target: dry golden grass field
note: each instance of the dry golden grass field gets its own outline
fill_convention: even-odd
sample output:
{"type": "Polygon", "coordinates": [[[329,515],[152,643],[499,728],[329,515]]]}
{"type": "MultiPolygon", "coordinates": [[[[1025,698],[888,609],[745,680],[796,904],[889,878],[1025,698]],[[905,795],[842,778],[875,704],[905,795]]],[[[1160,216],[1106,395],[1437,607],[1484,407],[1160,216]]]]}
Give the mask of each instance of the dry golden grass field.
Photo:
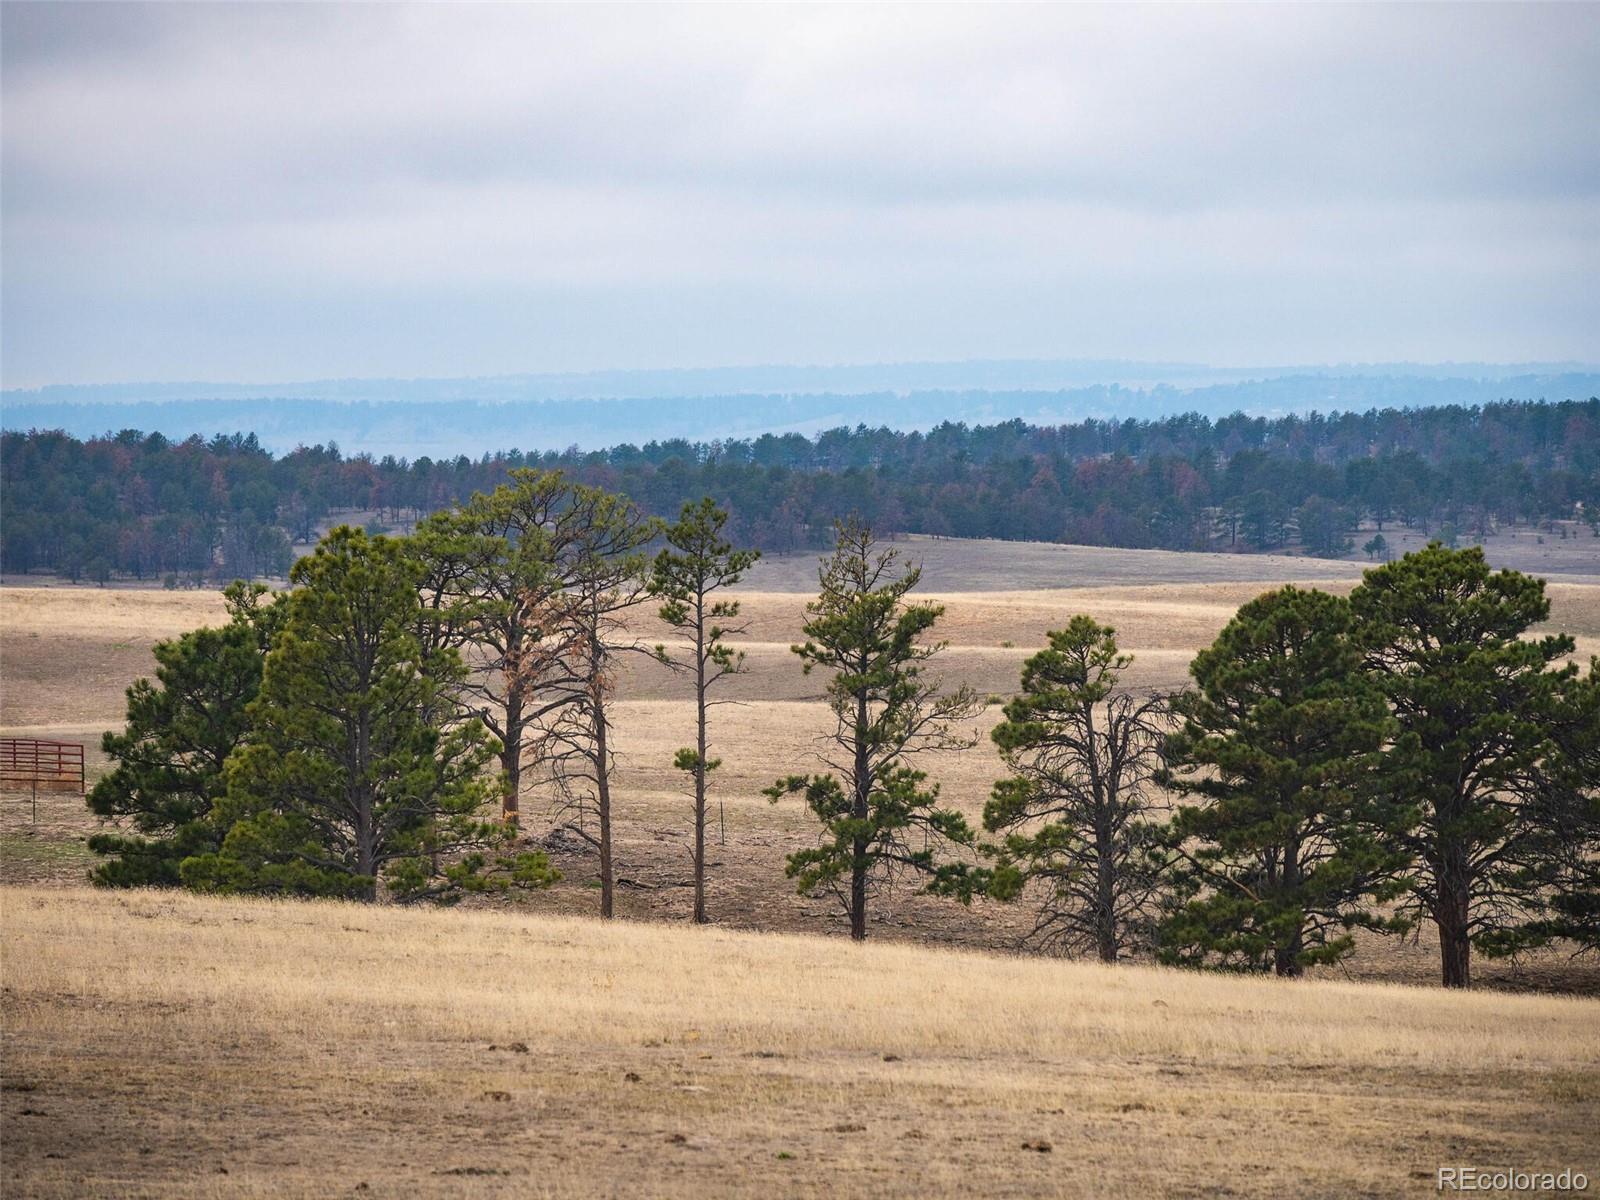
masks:
{"type": "Polygon", "coordinates": [[[6,890],[6,1194],[41,1196],[928,1196],[1383,1196],[1432,1194],[1439,1164],[1569,1166],[1600,1180],[1600,1025],[1594,1001],[1328,981],[1290,984],[896,945],[520,913],[436,912],[30,888],[6,890]]]}
{"type": "MultiPolygon", "coordinates": [[[[0,899],[4,955],[3,1191],[8,1195],[335,1195],[622,1195],[734,1194],[1431,1195],[1438,1164],[1583,1167],[1600,1184],[1600,1000],[1508,992],[1600,992],[1600,971],[1556,953],[1475,967],[1481,993],[1446,996],[1431,986],[1438,969],[1431,941],[1364,940],[1347,966],[1296,985],[1034,959],[1013,953],[1030,913],[1005,905],[960,906],[899,891],[877,905],[867,948],[849,946],[830,902],[794,895],[782,860],[814,834],[797,801],[769,805],[760,788],[811,763],[828,716],[787,648],[797,633],[815,560],[798,556],[764,565],[745,595],[751,673],[734,681],[712,729],[728,838],[713,846],[709,899],[716,930],[673,929],[689,912],[688,805],[670,755],[692,737],[685,683],[642,660],[623,681],[618,728],[619,923],[599,924],[593,859],[558,844],[563,883],[546,893],[440,913],[115,895],[83,888],[94,821],[76,796],[41,796],[35,824],[25,795],[0,795],[0,899]]],[[[1243,601],[1289,578],[1347,591],[1360,565],[1277,558],[1032,547],[911,540],[904,548],[929,562],[928,588],[946,603],[944,673],[999,697],[1014,690],[1021,660],[1077,611],[1114,624],[1135,661],[1132,685],[1170,687],[1243,601]]],[[[223,616],[216,593],[37,585],[0,588],[0,733],[86,742],[91,780],[104,770],[98,734],[121,724],[123,688],[152,667],[151,643],[223,616]]],[[[1576,635],[1581,656],[1600,653],[1600,585],[1593,561],[1570,556],[1551,583],[1552,625],[1576,635]]],[[[925,761],[947,799],[976,817],[1000,765],[987,740],[998,706],[975,720],[976,749],[925,761]]],[[[530,838],[550,828],[549,799],[535,787],[523,800],[530,838]]],[[[665,632],[646,615],[638,631],[655,641],[665,632]]]]}

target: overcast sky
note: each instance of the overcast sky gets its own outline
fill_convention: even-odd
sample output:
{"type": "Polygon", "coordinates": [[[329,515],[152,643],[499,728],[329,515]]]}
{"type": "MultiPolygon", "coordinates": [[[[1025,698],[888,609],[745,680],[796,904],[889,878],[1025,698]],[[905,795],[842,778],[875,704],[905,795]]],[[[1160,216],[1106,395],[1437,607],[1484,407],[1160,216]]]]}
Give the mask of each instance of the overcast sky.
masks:
{"type": "Polygon", "coordinates": [[[1025,357],[1112,357],[1228,363],[1600,359],[1600,4],[1370,7],[652,8],[4,4],[3,27],[3,373],[6,386],[161,379],[272,381],[332,376],[468,375],[596,368],[1025,357]]]}

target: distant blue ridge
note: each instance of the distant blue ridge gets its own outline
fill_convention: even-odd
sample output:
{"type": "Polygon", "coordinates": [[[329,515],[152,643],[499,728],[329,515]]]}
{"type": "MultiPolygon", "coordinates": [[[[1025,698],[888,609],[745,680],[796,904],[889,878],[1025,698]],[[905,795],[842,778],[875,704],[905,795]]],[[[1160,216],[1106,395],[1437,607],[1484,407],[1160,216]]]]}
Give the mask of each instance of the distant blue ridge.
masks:
{"type": "Polygon", "coordinates": [[[944,421],[989,424],[1014,419],[1044,425],[1095,419],[1159,418],[1190,412],[1213,418],[1239,412],[1262,416],[1529,400],[1585,399],[1600,394],[1600,370],[1583,364],[1449,364],[1442,368],[1407,364],[1262,370],[1108,362],[980,362],[831,367],[776,367],[493,377],[481,380],[345,380],[275,386],[195,383],[62,385],[0,392],[0,425],[9,430],[60,429],[81,439],[130,428],[174,438],[254,431],[265,448],[281,453],[301,444],[336,442],[347,453],[476,457],[494,450],[594,449],[679,438],[697,441],[863,425],[925,430],[944,421]],[[1067,383],[1075,375],[1101,374],[1099,381],[1067,383]],[[572,395],[589,388],[601,395],[572,395]]]}

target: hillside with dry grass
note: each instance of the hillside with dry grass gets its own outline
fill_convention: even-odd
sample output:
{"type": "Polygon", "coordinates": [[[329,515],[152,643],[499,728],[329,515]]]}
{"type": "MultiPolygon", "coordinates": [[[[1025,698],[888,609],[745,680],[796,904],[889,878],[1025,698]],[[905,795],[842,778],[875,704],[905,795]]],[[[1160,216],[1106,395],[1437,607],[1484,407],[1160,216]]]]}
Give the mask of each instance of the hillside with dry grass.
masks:
{"type": "Polygon", "coordinates": [[[345,904],[207,900],[190,896],[9,888],[5,893],[6,1193],[39,1196],[618,1195],[1371,1196],[1432,1192],[1435,1168],[1452,1162],[1568,1165],[1600,1178],[1600,1021],[1593,1002],[1323,981],[1299,984],[889,945],[526,914],[376,909],[345,904]]]}
{"type": "MultiPolygon", "coordinates": [[[[5,1058],[0,1109],[4,1191],[14,1196],[639,1195],[1360,1195],[1431,1194],[1440,1164],[1569,1165],[1600,1179],[1600,1011],[1594,999],[1509,992],[1600,993],[1600,970],[1558,950],[1480,967],[1474,993],[1440,992],[1434,941],[1363,938],[1347,963],[1297,983],[1065,962],[1015,952],[1032,916],[1023,906],[954,903],[895,891],[875,907],[867,946],[849,945],[832,902],[795,895],[783,859],[816,835],[798,803],[768,804],[759,789],[812,760],[829,718],[791,653],[807,598],[779,564],[744,592],[751,672],[733,681],[713,726],[719,772],[709,892],[713,929],[689,929],[688,801],[670,755],[691,737],[693,711],[682,681],[642,658],[627,669],[617,710],[618,923],[596,921],[595,859],[583,844],[554,835],[551,799],[536,787],[525,800],[529,837],[547,845],[566,878],[549,892],[432,911],[97,892],[84,887],[95,821],[77,796],[42,796],[36,824],[24,796],[0,795],[0,921],[3,925],[5,1058]]],[[[1077,611],[1114,625],[1135,657],[1131,685],[1170,688],[1241,603],[1283,579],[1239,579],[1237,557],[1066,555],[1060,576],[1095,586],[1043,587],[1027,554],[1009,574],[985,546],[967,547],[989,590],[957,589],[960,546],[934,545],[946,673],[999,697],[1013,692],[1022,660],[1077,611]]],[[[122,688],[152,667],[152,642],[224,617],[214,593],[33,586],[0,589],[0,730],[88,743],[90,782],[105,770],[97,735],[122,723],[122,688]]],[[[993,703],[973,723],[977,748],[926,760],[946,799],[976,817],[1001,766],[986,738],[1000,711],[993,703]]],[[[1580,655],[1600,652],[1600,586],[1569,578],[1551,584],[1552,625],[1576,634],[1580,655]]],[[[1317,585],[1347,592],[1356,573],[1320,563],[1317,585]]],[[[660,641],[667,631],[642,613],[637,632],[660,641]]]]}
{"type": "MultiPolygon", "coordinates": [[[[944,674],[995,698],[1014,693],[1022,661],[1077,612],[1112,625],[1135,660],[1127,678],[1132,687],[1174,687],[1184,682],[1189,661],[1249,598],[1288,579],[1345,593],[1360,577],[1354,565],[1232,556],[912,539],[904,548],[929,566],[929,595],[947,607],[936,633],[951,644],[937,664],[944,674]],[[1282,570],[1258,579],[1239,578],[1242,565],[1282,570]]],[[[807,768],[829,723],[819,679],[804,676],[788,647],[799,635],[814,557],[766,563],[750,587],[739,590],[749,631],[739,641],[751,670],[728,681],[723,695],[741,703],[716,710],[713,749],[724,761],[716,782],[709,891],[712,920],[737,928],[822,933],[838,928],[833,902],[797,896],[784,876],[784,856],[815,838],[815,824],[795,800],[773,805],[759,794],[778,775],[807,768]]],[[[0,733],[85,742],[91,783],[107,766],[98,749],[100,732],[122,725],[124,687],[153,668],[153,641],[225,619],[220,595],[208,592],[34,586],[0,588],[0,733]]],[[[672,751],[693,740],[693,709],[686,682],[641,655],[625,665],[616,709],[619,913],[630,918],[682,920],[689,907],[689,802],[672,751]]],[[[27,798],[0,795],[0,882],[80,885],[94,860],[83,841],[99,824],[75,796],[41,796],[39,823],[31,822],[27,798]]],[[[1008,949],[1032,923],[1025,907],[990,904],[968,908],[901,890],[873,910],[873,937],[1008,949]]],[[[924,763],[946,800],[976,819],[1002,766],[987,737],[1001,710],[993,703],[970,724],[979,744],[966,753],[929,755],[924,763]]],[[[1357,977],[1427,984],[1437,977],[1437,954],[1425,929],[1418,940],[1366,939],[1346,969],[1357,977]]],[[[1600,992],[1600,970],[1552,952],[1513,963],[1482,963],[1480,983],[1520,990],[1551,987],[1600,992]]],[[[565,879],[555,890],[522,901],[536,911],[581,914],[596,911],[595,861],[582,843],[557,836],[548,846],[565,879]]],[[[1551,626],[1576,635],[1580,659],[1600,652],[1600,586],[1558,575],[1550,585],[1551,626]]],[[[529,835],[542,840],[557,821],[552,796],[535,785],[523,802],[529,835]]],[[[650,642],[673,640],[647,606],[633,618],[637,632],[650,642]]]]}

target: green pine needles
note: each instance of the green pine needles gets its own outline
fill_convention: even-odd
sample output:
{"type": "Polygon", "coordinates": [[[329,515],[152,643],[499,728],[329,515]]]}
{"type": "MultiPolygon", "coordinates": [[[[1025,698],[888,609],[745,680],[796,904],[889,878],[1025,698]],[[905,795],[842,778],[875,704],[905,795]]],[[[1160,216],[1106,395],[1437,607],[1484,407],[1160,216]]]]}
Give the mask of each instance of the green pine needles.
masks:
{"type": "Polygon", "coordinates": [[[831,772],[785,777],[765,792],[773,800],[798,792],[822,827],[818,845],[789,855],[787,870],[802,893],[826,892],[836,896],[848,919],[853,940],[866,939],[869,900],[891,880],[904,873],[936,880],[944,848],[971,846],[975,835],[959,811],[938,805],[938,788],[910,760],[921,752],[971,747],[976,739],[957,730],[956,723],[981,712],[981,700],[968,686],[947,690],[924,671],[943,645],[923,640],[944,611],[940,605],[909,603],[906,598],[920,580],[920,568],[901,568],[898,551],[880,548],[869,527],[852,519],[836,525],[836,551],[821,565],[819,597],[807,605],[806,643],[792,647],[808,674],[819,667],[831,673],[825,692],[836,723],[822,755],[831,772]]]}
{"type": "Polygon", "coordinates": [[[677,749],[673,766],[691,777],[694,801],[692,922],[706,924],[706,835],[708,779],[721,761],[709,756],[708,709],[717,702],[709,698],[710,690],[727,677],[743,671],[745,654],[730,647],[725,639],[745,631],[737,624],[740,602],[716,595],[739,582],[761,556],[758,551],[737,549],[722,535],[729,515],[709,498],[684,506],[678,521],[666,528],[667,545],[653,559],[648,590],[663,601],[658,611],[659,619],[688,639],[687,658],[673,656],[664,644],[655,648],[659,661],[694,677],[696,712],[696,746],[677,749]]]}
{"type": "Polygon", "coordinates": [[[975,885],[997,899],[1012,900],[1028,888],[1041,898],[1030,940],[1067,954],[1092,953],[1108,964],[1150,944],[1152,910],[1163,885],[1163,865],[1151,786],[1168,720],[1165,697],[1119,688],[1121,677],[1133,658],[1118,651],[1114,630],[1080,614],[1061,630],[1050,632],[1047,646],[1023,664],[1020,694],[1009,702],[991,736],[1012,775],[997,782],[984,812],[984,829],[1006,836],[987,850],[997,861],[991,874],[975,876],[975,885]]]}
{"type": "Polygon", "coordinates": [[[1445,986],[1470,986],[1472,948],[1491,955],[1507,955],[1543,939],[1548,932],[1539,922],[1545,896],[1576,847],[1595,845],[1583,812],[1585,789],[1592,798],[1596,776],[1584,768],[1578,741],[1595,716],[1577,667],[1565,662],[1575,644],[1567,635],[1526,636],[1550,614],[1543,581],[1512,570],[1491,571],[1479,547],[1451,550],[1438,543],[1368,572],[1351,599],[1370,677],[1389,705],[1397,726],[1384,757],[1385,787],[1415,805],[1415,818],[1396,843],[1412,862],[1407,907],[1438,926],[1445,986]]]}
{"type": "Polygon", "coordinates": [[[418,635],[420,566],[403,542],[341,526],[295,566],[286,613],[265,661],[259,693],[248,709],[250,732],[226,763],[226,791],[211,815],[223,833],[218,849],[183,861],[181,879],[195,890],[376,898],[380,884],[398,901],[453,896],[463,891],[543,884],[552,876],[542,853],[503,854],[509,830],[478,815],[495,791],[482,769],[497,748],[476,717],[461,718],[448,699],[463,670],[457,653],[443,646],[426,651],[418,635]]]}
{"type": "Polygon", "coordinates": [[[88,839],[91,850],[111,857],[92,872],[93,881],[104,886],[176,886],[183,859],[218,850],[224,829],[211,815],[226,789],[225,764],[251,728],[246,711],[260,689],[263,661],[274,630],[283,617],[284,597],[268,600],[266,587],[235,582],[224,593],[230,621],[220,628],[201,628],[155,645],[156,679],[139,679],[127,691],[127,725],[122,733],[105,733],[101,748],[117,764],[89,793],[87,804],[100,818],[121,822],[132,831],[99,833],[88,839]]]}
{"type": "Polygon", "coordinates": [[[1197,687],[1173,701],[1182,725],[1168,741],[1165,783],[1180,796],[1202,801],[1178,807],[1171,827],[1172,850],[1181,864],[1174,874],[1173,908],[1161,931],[1161,957],[1172,962],[1299,976],[1308,965],[1335,962],[1353,948],[1352,929],[1399,930],[1402,922],[1382,914],[1379,906],[1401,894],[1407,860],[1394,839],[1412,822],[1411,808],[1379,787],[1380,751],[1395,729],[1378,688],[1363,671],[1348,600],[1290,586],[1248,602],[1190,668],[1197,687]]]}

